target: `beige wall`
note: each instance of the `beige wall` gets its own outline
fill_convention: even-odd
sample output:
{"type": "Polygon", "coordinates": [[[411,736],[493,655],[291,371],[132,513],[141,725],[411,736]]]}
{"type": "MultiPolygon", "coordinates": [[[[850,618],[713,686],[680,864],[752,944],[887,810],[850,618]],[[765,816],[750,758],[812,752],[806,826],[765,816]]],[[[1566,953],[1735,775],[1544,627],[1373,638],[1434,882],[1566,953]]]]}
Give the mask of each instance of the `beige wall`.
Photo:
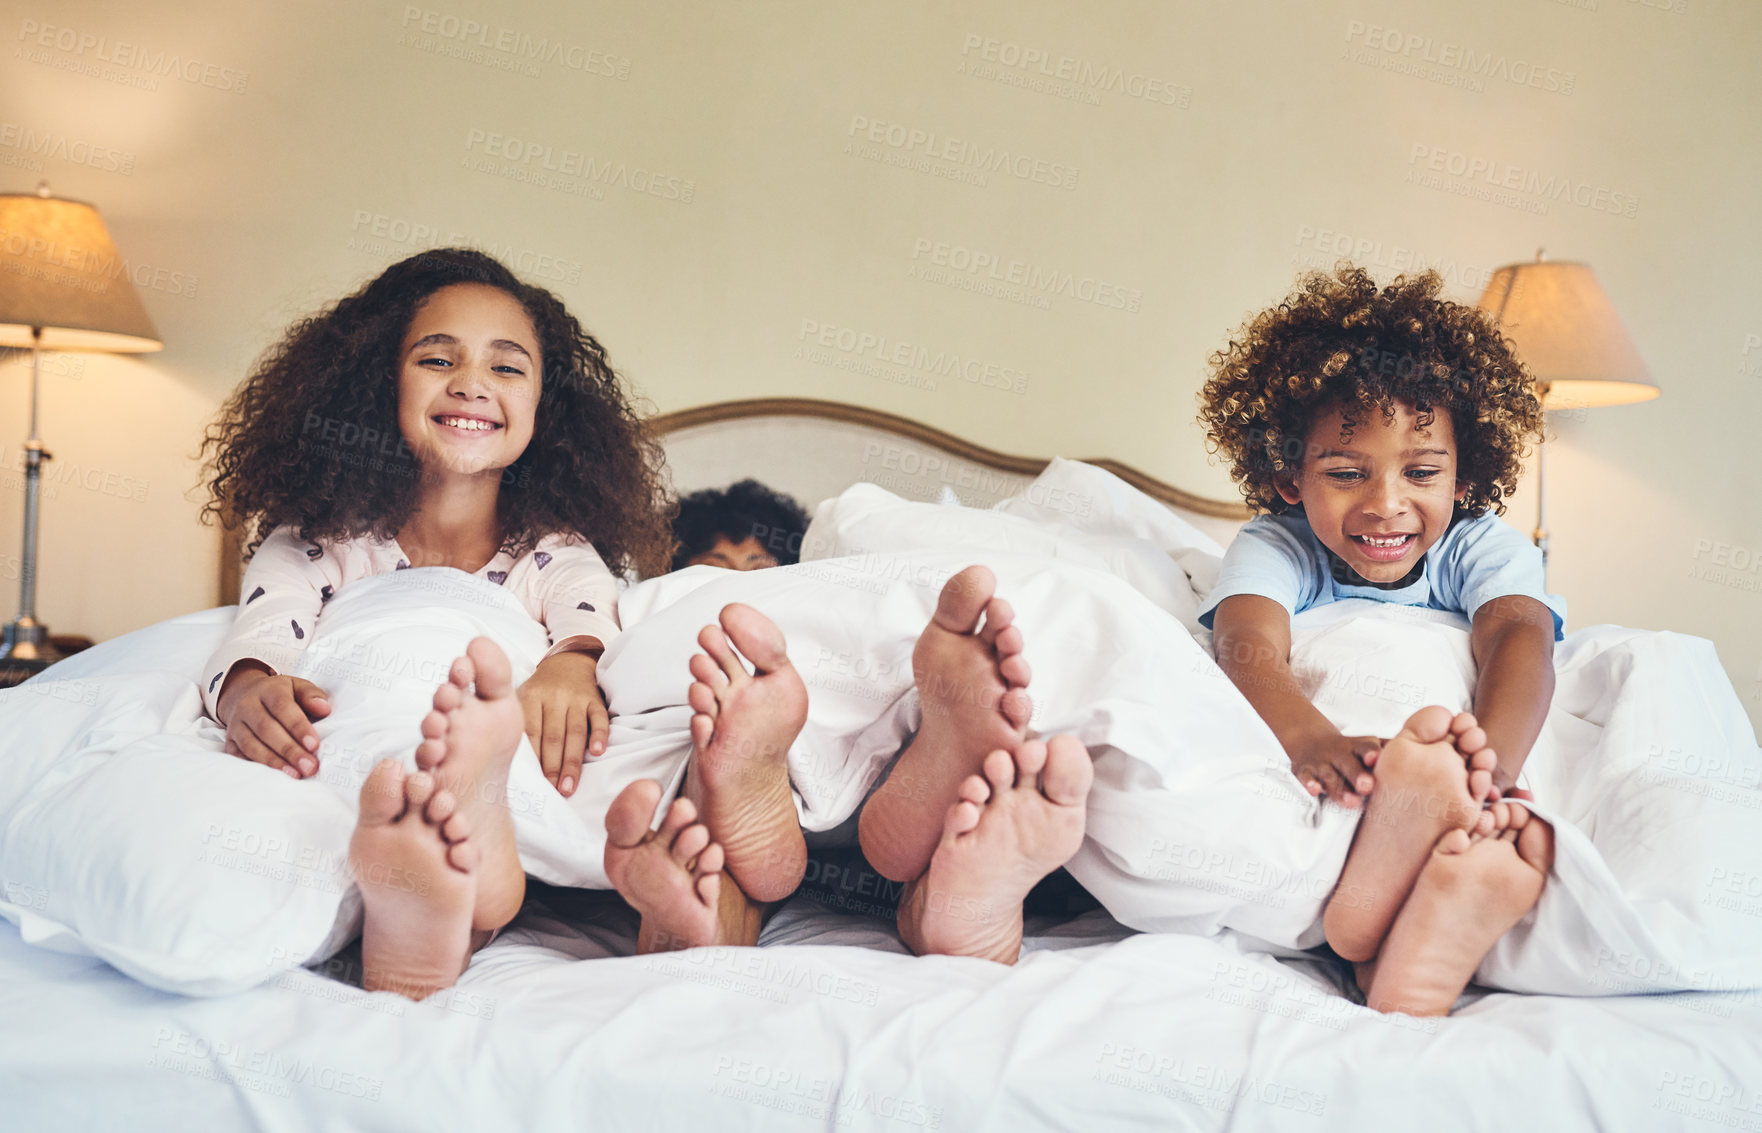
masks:
{"type": "MultiPolygon", "coordinates": [[[[194,447],[204,419],[289,318],[353,287],[391,260],[453,235],[499,250],[559,290],[660,410],[754,394],[820,396],[891,409],[1007,451],[1118,456],[1188,488],[1227,494],[1192,418],[1206,357],[1246,313],[1281,296],[1297,269],[1350,253],[1385,277],[1416,261],[1441,265],[1455,294],[1472,300],[1493,267],[1536,250],[1593,263],[1665,393],[1658,402],[1561,418],[1551,456],[1555,586],[1570,598],[1575,625],[1616,622],[1712,637],[1754,719],[1762,719],[1762,569],[1731,571],[1762,561],[1762,279],[1760,7],[1745,0],[1366,0],[1120,3],[485,3],[23,3],[0,29],[0,186],[51,185],[102,207],[168,346],[149,358],[63,357],[45,385],[43,424],[61,479],[44,512],[42,610],[56,630],[106,637],[213,602],[214,535],[196,526],[194,447]],[[851,356],[804,340],[835,327],[992,366],[1006,389],[895,366],[839,369],[851,356]],[[947,284],[976,276],[936,262],[977,254],[1074,281],[1071,293],[980,293],[947,284]],[[971,156],[1006,150],[1024,176],[925,156],[929,146],[971,156]],[[1500,200],[1474,195],[1489,176],[1521,186],[1500,200]],[[1525,179],[1573,186],[1563,197],[1523,190],[1525,179]]],[[[22,364],[0,365],[0,449],[12,469],[24,433],[22,364]]],[[[17,530],[16,476],[0,496],[0,534],[17,530]]],[[[16,578],[16,536],[6,535],[0,583],[16,578]]],[[[1510,517],[1527,529],[1534,497],[1523,495],[1510,517]]]]}

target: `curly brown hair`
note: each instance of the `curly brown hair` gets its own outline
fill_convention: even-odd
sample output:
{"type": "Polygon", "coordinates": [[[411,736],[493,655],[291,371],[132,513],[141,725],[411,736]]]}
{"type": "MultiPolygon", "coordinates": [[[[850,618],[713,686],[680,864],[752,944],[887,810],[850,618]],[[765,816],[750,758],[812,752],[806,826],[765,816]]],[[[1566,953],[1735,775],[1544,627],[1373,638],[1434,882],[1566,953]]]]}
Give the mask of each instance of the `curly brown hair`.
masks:
{"type": "Polygon", "coordinates": [[[659,572],[667,567],[673,540],[670,527],[675,506],[665,482],[664,457],[600,345],[549,291],[522,282],[495,258],[473,249],[428,250],[393,265],[355,293],[292,325],[229,398],[203,440],[204,469],[212,495],[201,514],[244,529],[250,554],[273,529],[291,523],[302,540],[344,540],[369,534],[389,540],[404,526],[419,498],[422,472],[398,425],[398,360],[404,337],[419,307],[437,290],[458,283],[488,284],[519,301],[538,334],[543,374],[532,439],[516,462],[503,472],[497,507],[504,549],[518,557],[548,534],[570,534],[588,540],[614,571],[659,572]]]}
{"type": "Polygon", "coordinates": [[[1438,409],[1448,413],[1456,432],[1458,479],[1468,490],[1457,511],[1472,516],[1504,509],[1504,498],[1514,491],[1529,438],[1541,436],[1544,419],[1534,380],[1488,317],[1478,309],[1439,297],[1443,279],[1434,271],[1400,276],[1381,290],[1364,270],[1342,260],[1331,272],[1306,272],[1287,299],[1249,319],[1224,348],[1211,355],[1211,375],[1200,393],[1200,422],[1206,426],[1208,450],[1225,454],[1250,508],[1278,514],[1295,508],[1278,494],[1276,480],[1290,477],[1298,468],[1312,421],[1331,408],[1342,408],[1349,428],[1358,414],[1377,410],[1392,422],[1397,401],[1411,406],[1425,424],[1438,409]]]}

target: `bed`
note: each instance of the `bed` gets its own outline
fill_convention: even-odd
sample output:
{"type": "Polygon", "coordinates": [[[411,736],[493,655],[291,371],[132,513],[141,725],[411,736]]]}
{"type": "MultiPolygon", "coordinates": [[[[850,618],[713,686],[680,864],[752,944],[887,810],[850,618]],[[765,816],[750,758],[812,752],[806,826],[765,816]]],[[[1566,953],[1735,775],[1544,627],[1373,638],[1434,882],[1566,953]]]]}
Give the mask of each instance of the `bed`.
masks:
{"type": "MultiPolygon", "coordinates": [[[[1339,964],[1224,923],[1214,931],[1136,932],[1102,909],[1032,918],[1020,964],[908,956],[888,924],[797,896],[767,924],[759,946],[633,957],[634,917],[609,893],[536,884],[519,919],[474,960],[456,988],[420,1003],[359,991],[359,956],[349,950],[228,995],[180,995],[142,985],[51,926],[57,893],[19,867],[36,813],[0,789],[7,871],[0,882],[0,1111],[6,1128],[275,1129],[953,1129],[1718,1128],[1762,1128],[1762,950],[1756,946],[1758,754],[1711,699],[1696,710],[1722,724],[1681,737],[1697,761],[1632,740],[1648,801],[1677,805],[1680,823],[1641,826],[1658,845],[1693,821],[1731,831],[1696,860],[1626,864],[1612,842],[1586,840],[1588,870],[1607,857],[1620,876],[1562,883],[1558,903],[1616,882],[1626,902],[1581,902],[1569,973],[1549,973],[1534,935],[1505,960],[1506,985],[1554,986],[1556,994],[1473,991],[1446,1021],[1376,1014],[1354,1002],[1339,964]],[[1718,949],[1695,951],[1717,912],[1718,949]],[[1717,879],[1685,893],[1671,873],[1717,879]]],[[[669,415],[658,422],[681,491],[752,475],[814,503],[867,479],[890,492],[894,528],[916,530],[945,487],[970,508],[1016,497],[1057,470],[858,407],[794,400],[734,403],[669,415]]],[[[78,718],[125,681],[179,683],[178,666],[225,629],[225,610],[198,613],[94,650],[56,679],[0,694],[0,733],[34,707],[78,718]]],[[[1122,465],[1092,462],[1208,540],[1223,542],[1246,515],[1237,504],[1196,497],[1122,465]]],[[[1637,699],[1609,696],[1609,704],[1575,706],[1564,726],[1634,736],[1637,699]]],[[[1668,641],[1648,664],[1698,675],[1707,661],[1691,647],[1668,641]]],[[[1614,786],[1583,806],[1607,825],[1638,805],[1614,786]]],[[[1583,664],[1636,645],[1606,633],[1583,664]]],[[[1351,651],[1351,624],[1317,633],[1351,651]]],[[[1413,624],[1399,632],[1437,635],[1449,627],[1413,624]]]]}

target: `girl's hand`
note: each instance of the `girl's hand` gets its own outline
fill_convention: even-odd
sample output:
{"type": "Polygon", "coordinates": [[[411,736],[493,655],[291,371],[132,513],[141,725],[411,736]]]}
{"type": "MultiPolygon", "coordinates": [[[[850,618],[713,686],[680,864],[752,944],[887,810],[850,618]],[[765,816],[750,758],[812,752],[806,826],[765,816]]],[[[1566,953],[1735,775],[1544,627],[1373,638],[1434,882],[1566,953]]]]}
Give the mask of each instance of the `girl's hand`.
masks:
{"type": "Polygon", "coordinates": [[[597,659],[586,652],[564,652],[545,658],[518,692],[525,719],[525,729],[547,779],[566,797],[573,795],[579,783],[584,756],[599,756],[605,752],[610,718],[597,682],[597,659]]]}
{"type": "Polygon", "coordinates": [[[251,662],[241,662],[228,677],[217,704],[218,715],[227,728],[226,753],[282,770],[298,780],[318,771],[316,752],[320,743],[311,721],[327,716],[331,709],[324,691],[303,678],[275,675],[251,662]]]}

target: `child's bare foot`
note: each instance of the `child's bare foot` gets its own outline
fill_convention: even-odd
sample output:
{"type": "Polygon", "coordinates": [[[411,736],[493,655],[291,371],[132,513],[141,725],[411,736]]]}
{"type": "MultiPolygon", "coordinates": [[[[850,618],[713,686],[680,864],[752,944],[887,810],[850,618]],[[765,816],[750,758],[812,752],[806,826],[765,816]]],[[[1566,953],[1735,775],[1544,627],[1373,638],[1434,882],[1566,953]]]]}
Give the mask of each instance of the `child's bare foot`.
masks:
{"type": "Polygon", "coordinates": [[[361,788],[358,823],[350,842],[350,862],[364,901],[365,918],[362,946],[365,989],[390,990],[417,1000],[455,983],[470,956],[477,856],[468,818],[456,810],[456,799],[423,771],[407,775],[401,762],[389,758],[375,767],[361,788]]]}
{"type": "Polygon", "coordinates": [[[695,822],[697,810],[688,799],[674,799],[659,830],[650,829],[661,795],[660,783],[646,779],[629,784],[615,799],[606,816],[607,843],[604,862],[607,875],[622,897],[643,916],[637,952],[646,953],[711,945],[718,942],[718,909],[723,853],[704,825],[695,822]]]}
{"type": "Polygon", "coordinates": [[[984,759],[983,774],[970,776],[959,788],[959,800],[946,811],[944,833],[924,877],[908,886],[898,917],[901,936],[916,953],[968,956],[1012,964],[1019,958],[1022,934],[1022,901],[1035,884],[1074,856],[1084,837],[1087,798],[1094,775],[1089,753],[1074,736],[1060,735],[1047,742],[1027,740],[1013,754],[995,750],[984,759]]]}
{"type": "Polygon", "coordinates": [[[1387,938],[1367,994],[1367,1004],[1377,1011],[1437,1016],[1447,1014],[1489,950],[1537,903],[1553,859],[1552,827],[1518,803],[1498,802],[1492,808],[1494,831],[1480,836],[1453,829],[1442,836],[1387,938]]]}
{"type": "Polygon", "coordinates": [[[418,768],[431,774],[438,788],[451,792],[461,813],[470,823],[479,858],[473,928],[481,932],[499,929],[513,919],[524,899],[525,877],[516,849],[514,826],[506,798],[507,773],[525,724],[512,681],[511,666],[504,652],[491,640],[481,636],[469,643],[466,654],[453,662],[447,682],[437,688],[433,710],[420,723],[424,740],[414,753],[418,768]]]}
{"type": "Polygon", "coordinates": [[[1383,746],[1375,764],[1376,784],[1357,831],[1339,883],[1324,912],[1324,927],[1328,943],[1346,960],[1359,963],[1374,957],[1439,838],[1450,829],[1486,831],[1492,821],[1470,789],[1470,771],[1456,745],[1455,718],[1442,706],[1428,706],[1411,715],[1400,733],[1383,746]]]}
{"type": "Polygon", "coordinates": [[[922,708],[921,727],[886,779],[867,801],[859,819],[859,836],[865,855],[879,873],[894,881],[912,881],[923,875],[942,838],[945,808],[954,802],[964,780],[978,772],[990,751],[1014,751],[1023,741],[1031,713],[1028,661],[1022,656],[1023,638],[1009,603],[995,596],[996,580],[989,568],[973,565],[945,582],[936,610],[913,650],[913,670],[922,708]]]}
{"type": "Polygon", "coordinates": [[[696,803],[705,823],[725,853],[726,871],[752,901],[766,902],[784,899],[802,882],[807,854],[789,780],[787,756],[808,715],[808,696],[804,682],[789,661],[782,632],[758,610],[736,602],[723,608],[719,626],[705,626],[697,639],[704,652],[691,657],[690,670],[695,680],[688,693],[694,749],[683,793],[696,803]],[[756,666],[757,674],[749,674],[729,643],[756,666]]]}

